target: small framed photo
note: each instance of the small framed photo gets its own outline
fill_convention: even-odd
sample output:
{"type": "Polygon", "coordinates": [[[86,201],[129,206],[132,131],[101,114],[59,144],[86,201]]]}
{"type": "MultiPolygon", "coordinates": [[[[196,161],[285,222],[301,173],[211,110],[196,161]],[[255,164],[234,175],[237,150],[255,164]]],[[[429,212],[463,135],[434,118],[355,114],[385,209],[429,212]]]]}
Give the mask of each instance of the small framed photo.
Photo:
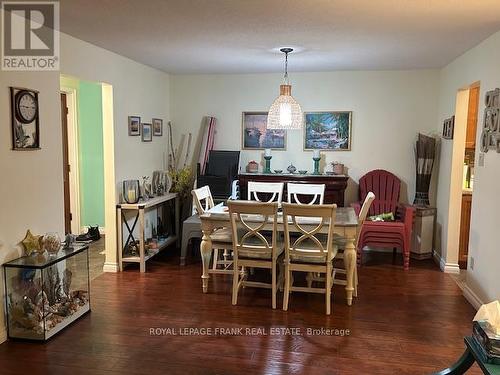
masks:
{"type": "Polygon", "coordinates": [[[151,142],[152,140],[152,124],[148,123],[142,123],[142,141],[145,142],[151,142]]]}
{"type": "Polygon", "coordinates": [[[453,139],[454,131],[454,126],[455,116],[453,116],[449,118],[444,120],[443,127],[443,132],[442,137],[449,140],[453,139]]]}
{"type": "Polygon", "coordinates": [[[163,134],[163,120],[161,119],[153,118],[152,121],[153,132],[153,136],[162,136],[163,134]]]}
{"type": "Polygon", "coordinates": [[[139,136],[141,133],[141,129],[140,131],[141,125],[141,118],[138,116],[129,116],[128,119],[128,132],[129,136],[139,136]]]}

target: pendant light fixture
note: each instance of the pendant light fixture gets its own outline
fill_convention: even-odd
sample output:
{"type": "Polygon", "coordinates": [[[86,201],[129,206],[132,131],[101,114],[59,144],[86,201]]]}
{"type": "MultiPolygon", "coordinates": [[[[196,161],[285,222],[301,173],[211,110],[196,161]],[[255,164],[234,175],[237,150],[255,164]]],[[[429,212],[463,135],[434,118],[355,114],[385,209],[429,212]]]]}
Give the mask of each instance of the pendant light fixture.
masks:
{"type": "Polygon", "coordinates": [[[285,54],[285,66],[284,81],[282,85],[280,85],[280,95],[275,100],[271,106],[268,113],[267,126],[270,129],[301,129],[303,126],[303,113],[299,103],[295,100],[291,94],[291,87],[288,76],[288,54],[292,52],[293,48],[282,48],[279,50],[285,54]]]}

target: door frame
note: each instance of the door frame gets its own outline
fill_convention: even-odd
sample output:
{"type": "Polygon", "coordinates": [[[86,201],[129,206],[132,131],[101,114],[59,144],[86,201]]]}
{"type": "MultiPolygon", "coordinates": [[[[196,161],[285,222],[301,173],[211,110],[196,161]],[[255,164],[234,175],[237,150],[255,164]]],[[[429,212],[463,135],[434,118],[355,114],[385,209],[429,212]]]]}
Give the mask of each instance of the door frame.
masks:
{"type": "MultiPolygon", "coordinates": [[[[481,82],[477,81],[459,89],[456,94],[455,111],[455,119],[452,149],[452,155],[450,177],[449,196],[448,219],[448,226],[446,235],[447,241],[444,263],[441,267],[444,272],[455,273],[460,273],[459,262],[459,251],[461,220],[463,185],[463,165],[465,154],[465,150],[467,123],[468,114],[469,94],[470,88],[481,87],[481,82]]],[[[477,133],[476,131],[476,146],[477,144],[477,133]]]]}
{"type": "Polygon", "coordinates": [[[75,88],[67,87],[61,87],[60,92],[66,94],[68,112],[67,117],[68,129],[68,162],[70,166],[69,180],[70,186],[70,204],[72,217],[71,224],[71,229],[72,233],[77,235],[81,233],[80,216],[80,181],[79,177],[80,173],[79,168],[79,150],[78,127],[77,91],[75,88]]]}

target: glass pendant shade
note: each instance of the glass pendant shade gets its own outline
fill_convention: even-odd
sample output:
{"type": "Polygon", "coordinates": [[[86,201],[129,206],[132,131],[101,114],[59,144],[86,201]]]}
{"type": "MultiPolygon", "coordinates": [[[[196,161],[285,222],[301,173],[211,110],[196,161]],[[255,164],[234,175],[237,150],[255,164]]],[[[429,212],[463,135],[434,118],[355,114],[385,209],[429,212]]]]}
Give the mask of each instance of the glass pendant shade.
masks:
{"type": "Polygon", "coordinates": [[[300,105],[291,95],[291,85],[287,84],[280,85],[280,94],[271,105],[268,113],[267,128],[272,129],[299,129],[303,127],[303,113],[300,105]]]}

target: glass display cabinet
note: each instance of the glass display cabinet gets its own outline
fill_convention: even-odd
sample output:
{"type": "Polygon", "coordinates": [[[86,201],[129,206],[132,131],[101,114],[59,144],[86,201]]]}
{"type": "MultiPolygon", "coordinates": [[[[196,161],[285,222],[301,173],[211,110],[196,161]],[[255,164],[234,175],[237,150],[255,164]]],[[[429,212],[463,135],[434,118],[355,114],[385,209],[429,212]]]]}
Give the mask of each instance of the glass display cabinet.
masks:
{"type": "Polygon", "coordinates": [[[90,311],[90,288],[89,269],[88,246],[75,246],[69,249],[62,249],[55,255],[50,255],[46,253],[22,257],[4,264],[5,290],[8,334],[9,338],[45,341],[85,314],[90,311]]]}

